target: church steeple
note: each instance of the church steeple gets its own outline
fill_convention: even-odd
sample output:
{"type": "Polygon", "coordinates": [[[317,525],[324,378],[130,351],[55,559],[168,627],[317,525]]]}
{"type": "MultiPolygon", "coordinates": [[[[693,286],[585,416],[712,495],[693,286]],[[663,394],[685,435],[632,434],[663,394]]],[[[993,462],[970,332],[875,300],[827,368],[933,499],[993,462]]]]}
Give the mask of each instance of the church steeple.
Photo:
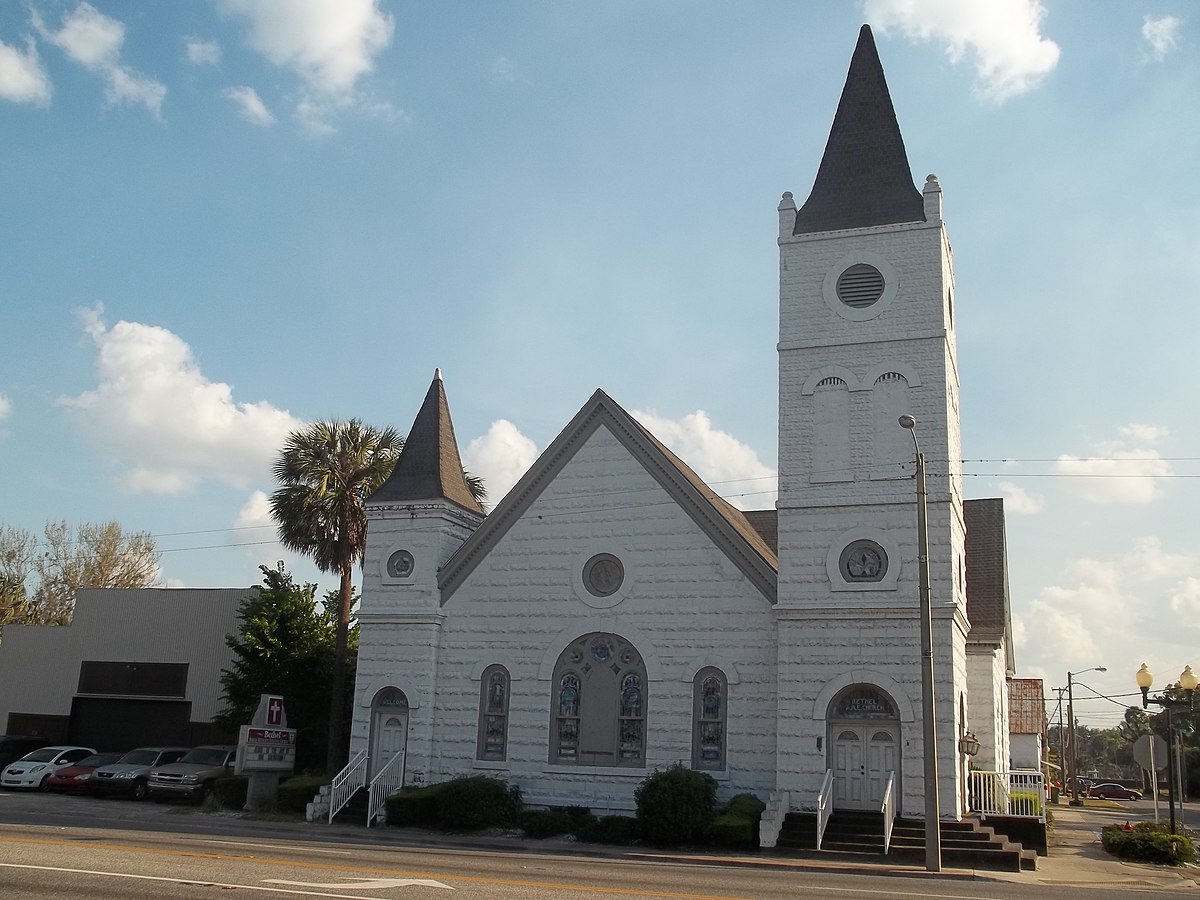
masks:
{"type": "Polygon", "coordinates": [[[816,180],[808,199],[796,214],[794,235],[925,220],[922,197],[914,186],[903,142],[870,27],[863,24],[816,180]]]}
{"type": "Polygon", "coordinates": [[[391,503],[443,498],[480,515],[485,512],[467,486],[440,370],[436,369],[432,383],[410,431],[403,450],[389,479],[370,496],[370,501],[391,503]]]}

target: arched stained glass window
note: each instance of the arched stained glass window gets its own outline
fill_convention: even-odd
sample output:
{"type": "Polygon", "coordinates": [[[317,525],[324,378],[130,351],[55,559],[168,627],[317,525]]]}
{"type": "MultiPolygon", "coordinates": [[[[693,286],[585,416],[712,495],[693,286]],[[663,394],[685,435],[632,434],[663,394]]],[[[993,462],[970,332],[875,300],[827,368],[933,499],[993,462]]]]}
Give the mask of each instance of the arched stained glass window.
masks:
{"type": "Polygon", "coordinates": [[[696,674],[693,683],[693,769],[725,770],[726,762],[727,680],[722,670],[712,667],[705,667],[696,674]]]}
{"type": "Polygon", "coordinates": [[[477,749],[477,760],[506,760],[510,681],[508,670],[502,665],[492,665],[485,669],[481,679],[480,710],[477,749]]]}
{"type": "Polygon", "coordinates": [[[639,653],[629,642],[614,634],[592,633],[576,639],[560,655],[554,671],[551,709],[549,762],[559,764],[589,766],[620,766],[641,767],[645,765],[647,683],[644,664],[639,653]]]}

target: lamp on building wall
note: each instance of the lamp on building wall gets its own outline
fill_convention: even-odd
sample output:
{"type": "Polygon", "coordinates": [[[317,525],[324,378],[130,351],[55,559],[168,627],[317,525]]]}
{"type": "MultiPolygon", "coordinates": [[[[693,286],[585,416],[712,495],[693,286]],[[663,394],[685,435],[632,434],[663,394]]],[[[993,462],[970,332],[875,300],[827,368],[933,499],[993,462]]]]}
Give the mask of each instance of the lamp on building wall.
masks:
{"type": "Polygon", "coordinates": [[[916,419],[910,415],[901,415],[898,420],[900,426],[909,431],[913,441],[916,465],[917,496],[916,500],[920,619],[925,816],[925,851],[927,872],[941,872],[940,812],[936,736],[933,645],[932,633],[925,460],[918,443],[916,432],[916,419]]]}
{"type": "Polygon", "coordinates": [[[1070,776],[1072,788],[1072,799],[1069,805],[1076,806],[1082,806],[1082,801],[1079,797],[1078,782],[1075,718],[1073,712],[1073,676],[1093,671],[1106,672],[1106,666],[1097,666],[1075,672],[1068,672],[1068,709],[1070,744],[1070,776]]]}
{"type": "Polygon", "coordinates": [[[1200,681],[1190,665],[1186,665],[1177,682],[1169,686],[1155,698],[1149,697],[1149,690],[1153,683],[1153,675],[1144,662],[1134,677],[1141,692],[1143,709],[1152,704],[1165,709],[1167,717],[1168,747],[1168,778],[1169,800],[1170,834],[1176,834],[1176,795],[1178,776],[1176,765],[1176,746],[1172,716],[1172,710],[1178,708],[1192,708],[1194,696],[1200,681]],[[1177,696],[1182,691],[1183,697],[1177,696]]]}
{"type": "Polygon", "coordinates": [[[969,757],[973,757],[977,755],[981,748],[981,743],[972,732],[968,731],[959,738],[958,745],[959,752],[963,755],[969,757]]]}

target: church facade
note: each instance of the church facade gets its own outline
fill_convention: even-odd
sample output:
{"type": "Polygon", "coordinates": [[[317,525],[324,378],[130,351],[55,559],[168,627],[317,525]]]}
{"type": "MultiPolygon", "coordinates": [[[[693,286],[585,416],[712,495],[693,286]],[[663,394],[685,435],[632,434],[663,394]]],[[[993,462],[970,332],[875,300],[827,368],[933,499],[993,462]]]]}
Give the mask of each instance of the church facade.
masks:
{"type": "Polygon", "coordinates": [[[601,389],[594,393],[512,490],[487,515],[466,487],[443,380],[436,374],[391,479],[370,498],[351,755],[366,754],[368,777],[399,764],[405,784],[433,783],[464,774],[492,774],[518,784],[529,804],[587,806],[598,812],[633,810],[635,788],[652,770],[679,763],[712,774],[723,797],[748,791],[793,809],[812,808],[828,777],[837,808],[876,809],[890,781],[902,815],[924,815],[923,721],[930,714],[936,723],[941,816],[957,819],[965,806],[967,765],[958,740],[972,730],[983,745],[975,767],[1005,769],[1008,759],[1007,680],[1013,673],[1002,506],[999,500],[963,501],[952,263],[936,176],[916,189],[871,33],[863,26],[813,190],[798,208],[790,192],[779,202],[779,491],[775,510],[737,511],[601,389]],[[915,435],[925,460],[935,704],[922,705],[915,435]]]}

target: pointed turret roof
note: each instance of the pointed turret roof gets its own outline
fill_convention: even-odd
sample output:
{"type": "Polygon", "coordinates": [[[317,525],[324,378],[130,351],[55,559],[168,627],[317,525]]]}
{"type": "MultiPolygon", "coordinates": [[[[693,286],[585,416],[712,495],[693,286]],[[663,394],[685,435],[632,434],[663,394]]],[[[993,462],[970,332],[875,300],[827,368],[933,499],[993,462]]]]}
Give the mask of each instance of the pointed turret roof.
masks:
{"type": "Polygon", "coordinates": [[[798,211],[793,235],[925,220],[922,196],[914,185],[903,142],[870,27],[863,24],[816,180],[808,199],[798,211]]]}
{"type": "Polygon", "coordinates": [[[368,498],[373,502],[402,502],[443,498],[474,512],[484,514],[482,506],[473,496],[465,479],[440,369],[438,369],[406,440],[404,448],[389,479],[368,498]]]}

